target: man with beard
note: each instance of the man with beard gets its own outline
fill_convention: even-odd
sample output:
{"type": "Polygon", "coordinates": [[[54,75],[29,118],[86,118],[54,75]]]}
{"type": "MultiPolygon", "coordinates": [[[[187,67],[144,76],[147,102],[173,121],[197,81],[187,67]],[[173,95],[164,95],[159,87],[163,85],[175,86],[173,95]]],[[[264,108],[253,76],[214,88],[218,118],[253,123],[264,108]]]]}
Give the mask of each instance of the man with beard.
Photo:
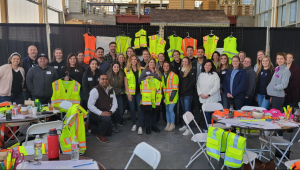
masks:
{"type": "Polygon", "coordinates": [[[114,42],[112,42],[109,44],[110,52],[104,56],[104,60],[105,60],[111,64],[115,61],[117,60],[117,56],[115,52],[116,52],[116,43],[114,42]]]}
{"type": "Polygon", "coordinates": [[[101,73],[106,74],[106,73],[109,69],[110,68],[110,64],[106,59],[105,61],[104,53],[104,49],[102,47],[98,47],[96,50],[96,54],[98,62],[98,69],[101,70],[101,73]]]}

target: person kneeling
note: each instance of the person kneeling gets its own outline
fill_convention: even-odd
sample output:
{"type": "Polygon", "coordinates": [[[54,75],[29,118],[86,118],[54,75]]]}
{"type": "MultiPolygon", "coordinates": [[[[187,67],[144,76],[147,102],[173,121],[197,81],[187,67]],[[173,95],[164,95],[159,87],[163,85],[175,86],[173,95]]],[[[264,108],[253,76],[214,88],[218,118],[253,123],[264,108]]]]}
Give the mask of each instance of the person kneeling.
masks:
{"type": "Polygon", "coordinates": [[[100,142],[105,143],[109,142],[108,141],[106,137],[105,139],[105,136],[111,136],[112,132],[111,121],[111,117],[118,107],[116,98],[115,93],[112,87],[110,86],[109,85],[108,80],[108,76],[104,74],[100,76],[99,80],[99,84],[90,91],[90,94],[88,102],[88,109],[91,111],[89,119],[90,118],[91,133],[93,134],[97,134],[97,138],[100,142]]]}

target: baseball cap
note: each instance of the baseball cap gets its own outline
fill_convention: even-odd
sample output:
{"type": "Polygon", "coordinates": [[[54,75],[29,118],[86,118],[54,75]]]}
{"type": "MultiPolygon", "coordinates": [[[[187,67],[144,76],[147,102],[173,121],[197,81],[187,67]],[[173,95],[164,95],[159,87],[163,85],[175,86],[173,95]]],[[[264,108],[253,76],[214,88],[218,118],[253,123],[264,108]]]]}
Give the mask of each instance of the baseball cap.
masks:
{"type": "Polygon", "coordinates": [[[48,59],[47,55],[43,53],[42,53],[38,55],[37,59],[41,58],[42,57],[46,57],[44,58],[48,59]]]}

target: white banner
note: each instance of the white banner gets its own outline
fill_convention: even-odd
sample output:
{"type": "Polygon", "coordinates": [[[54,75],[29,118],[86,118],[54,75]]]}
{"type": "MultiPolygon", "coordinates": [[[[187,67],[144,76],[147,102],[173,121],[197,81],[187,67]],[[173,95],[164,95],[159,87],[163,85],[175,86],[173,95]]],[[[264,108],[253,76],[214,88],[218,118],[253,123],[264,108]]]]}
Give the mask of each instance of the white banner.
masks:
{"type": "Polygon", "coordinates": [[[115,37],[110,37],[100,36],[96,36],[96,50],[98,47],[102,47],[104,50],[104,55],[108,53],[109,53],[110,49],[109,51],[109,44],[110,42],[114,42],[116,41],[115,37]]]}

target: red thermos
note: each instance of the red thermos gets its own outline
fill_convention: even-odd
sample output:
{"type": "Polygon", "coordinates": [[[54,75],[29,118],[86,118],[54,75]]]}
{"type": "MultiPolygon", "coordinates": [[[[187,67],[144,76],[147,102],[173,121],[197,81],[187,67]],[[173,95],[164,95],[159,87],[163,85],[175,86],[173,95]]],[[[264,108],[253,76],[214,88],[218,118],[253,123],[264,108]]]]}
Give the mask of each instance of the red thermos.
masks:
{"type": "Polygon", "coordinates": [[[56,128],[51,128],[53,129],[49,129],[49,134],[47,138],[48,150],[48,159],[58,159],[59,157],[59,142],[56,128]]]}

